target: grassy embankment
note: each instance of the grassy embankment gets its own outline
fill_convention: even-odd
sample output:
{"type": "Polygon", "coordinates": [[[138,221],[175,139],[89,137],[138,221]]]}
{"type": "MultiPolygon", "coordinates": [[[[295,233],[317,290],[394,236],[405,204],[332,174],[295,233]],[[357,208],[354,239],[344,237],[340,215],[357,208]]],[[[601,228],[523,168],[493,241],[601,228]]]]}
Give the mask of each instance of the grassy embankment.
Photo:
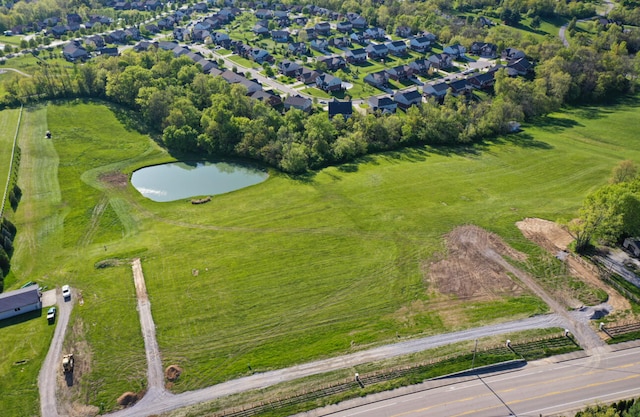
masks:
{"type": "MultiPolygon", "coordinates": [[[[562,221],[573,217],[585,194],[606,181],[612,167],[625,158],[640,160],[640,143],[634,139],[638,102],[616,107],[573,110],[551,116],[526,132],[466,150],[416,149],[371,156],[355,164],[327,169],[300,180],[274,173],[266,183],[222,196],[203,206],[193,206],[184,201],[156,204],[141,197],[131,188],[107,187],[99,174],[116,171],[130,172],[136,167],[171,158],[147,139],[121,125],[112,110],[97,104],[48,105],[29,113],[39,121],[37,134],[21,137],[23,155],[19,182],[26,195],[12,220],[19,226],[13,283],[34,279],[50,287],[68,282],[83,292],[85,305],[74,310],[74,329],[65,348],[91,347],[86,354],[91,366],[74,392],[75,399],[111,409],[119,393],[143,388],[145,362],[128,264],[102,269],[93,267],[99,261],[141,256],[165,364],[176,363],[186,370],[174,388],[181,391],[208,385],[253,371],[262,371],[364,348],[410,336],[431,334],[536,314],[546,308],[532,296],[466,302],[439,293],[425,282],[424,269],[435,253],[442,253],[442,236],[457,225],[473,223],[498,233],[514,246],[532,254],[532,266],[545,261],[539,250],[523,238],[513,222],[533,216],[562,221]],[[44,143],[43,132],[49,128],[54,139],[44,143]]],[[[12,328],[0,329],[3,344],[12,328]]]]}

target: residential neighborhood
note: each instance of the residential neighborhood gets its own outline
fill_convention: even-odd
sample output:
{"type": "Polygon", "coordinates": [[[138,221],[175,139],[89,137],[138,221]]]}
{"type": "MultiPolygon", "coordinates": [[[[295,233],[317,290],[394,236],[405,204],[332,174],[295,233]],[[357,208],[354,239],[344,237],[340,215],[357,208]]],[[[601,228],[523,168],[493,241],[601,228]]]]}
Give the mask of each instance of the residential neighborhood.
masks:
{"type": "MultiPolygon", "coordinates": [[[[221,8],[205,2],[179,8],[147,23],[94,34],[68,41],[62,49],[62,55],[67,61],[80,64],[101,55],[117,55],[130,48],[138,52],[156,48],[171,52],[175,58],[186,56],[205,73],[221,77],[230,83],[245,85],[248,95],[285,110],[292,107],[310,111],[315,103],[326,95],[353,100],[358,111],[394,112],[398,109],[405,110],[431,97],[440,103],[446,95],[467,96],[478,90],[491,90],[496,69],[503,68],[509,76],[528,76],[534,67],[522,51],[510,47],[500,51],[496,45],[479,40],[466,48],[460,44],[442,45],[434,34],[426,32],[414,33],[409,27],[399,27],[392,38],[383,28],[368,25],[366,19],[356,13],[340,14],[322,7],[312,6],[305,9],[308,14],[301,14],[301,7],[263,4],[255,9],[236,8],[233,1],[229,1],[221,8]],[[239,19],[250,24],[240,40],[235,28],[239,19]],[[475,74],[469,74],[470,65],[482,61],[475,74]],[[260,68],[265,71],[266,77],[256,77],[260,68]],[[392,100],[396,105],[388,105],[387,100],[392,100]],[[377,100],[366,100],[377,95],[377,100]]],[[[69,14],[63,18],[51,18],[32,24],[59,40],[81,28],[90,28],[96,25],[113,26],[113,20],[101,15],[91,15],[87,21],[76,14],[69,14]]],[[[159,12],[165,5],[159,0],[133,3],[113,2],[109,5],[117,10],[133,9],[159,12]]],[[[17,27],[16,34],[26,28],[17,27]]]]}

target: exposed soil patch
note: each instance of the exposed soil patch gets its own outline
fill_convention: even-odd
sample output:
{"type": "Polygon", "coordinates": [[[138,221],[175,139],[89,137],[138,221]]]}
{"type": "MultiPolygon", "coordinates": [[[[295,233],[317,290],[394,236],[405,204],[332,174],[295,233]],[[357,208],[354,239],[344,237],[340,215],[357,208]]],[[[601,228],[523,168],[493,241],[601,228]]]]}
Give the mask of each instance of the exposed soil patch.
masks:
{"type": "Polygon", "coordinates": [[[183,369],[176,365],[171,365],[166,368],[165,372],[165,376],[167,380],[173,382],[177,380],[181,374],[183,369]]]}
{"type": "MultiPolygon", "coordinates": [[[[555,223],[547,220],[534,218],[527,218],[522,221],[516,223],[516,225],[521,231],[525,237],[543,248],[556,257],[560,252],[566,251],[569,245],[574,239],[566,229],[555,223]]],[[[572,253],[567,253],[564,257],[566,263],[569,269],[569,274],[579,278],[590,285],[597,288],[603,289],[609,295],[608,303],[612,306],[615,311],[622,311],[631,309],[629,301],[599,279],[597,269],[593,266],[572,253]]]]}
{"type": "Polygon", "coordinates": [[[74,417],[95,416],[99,411],[96,407],[81,404],[81,402],[75,401],[81,394],[80,385],[81,378],[91,370],[92,356],[91,348],[85,339],[83,320],[76,319],[71,330],[71,344],[65,344],[63,348],[63,354],[70,353],[74,353],[74,367],[72,373],[65,374],[62,369],[61,358],[58,367],[59,367],[58,388],[57,392],[58,398],[58,403],[65,413],[62,414],[74,417]]]}
{"type": "Polygon", "coordinates": [[[501,256],[518,260],[526,260],[526,255],[511,248],[498,236],[474,225],[466,225],[455,229],[445,237],[446,242],[447,254],[442,260],[430,264],[428,268],[428,278],[433,287],[440,293],[454,296],[458,299],[485,301],[510,296],[517,296],[522,294],[527,290],[514,280],[503,266],[486,255],[487,250],[497,253],[501,256]]]}
{"type": "Polygon", "coordinates": [[[126,188],[128,184],[128,179],[127,175],[121,172],[117,172],[113,171],[115,172],[110,172],[99,175],[99,180],[104,183],[114,188],[126,188]]]}

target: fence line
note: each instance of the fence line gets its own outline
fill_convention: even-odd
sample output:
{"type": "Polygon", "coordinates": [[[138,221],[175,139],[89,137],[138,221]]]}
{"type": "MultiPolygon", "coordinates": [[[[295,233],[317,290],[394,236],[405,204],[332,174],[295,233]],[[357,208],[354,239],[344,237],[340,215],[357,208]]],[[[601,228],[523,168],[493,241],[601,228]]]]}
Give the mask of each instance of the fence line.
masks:
{"type": "Polygon", "coordinates": [[[13,171],[13,165],[15,157],[15,152],[16,148],[19,129],[21,122],[21,118],[23,110],[23,106],[21,105],[19,116],[14,137],[9,168],[4,192],[2,202],[0,209],[0,219],[2,219],[4,214],[5,205],[7,200],[7,195],[10,184],[13,171]]]}

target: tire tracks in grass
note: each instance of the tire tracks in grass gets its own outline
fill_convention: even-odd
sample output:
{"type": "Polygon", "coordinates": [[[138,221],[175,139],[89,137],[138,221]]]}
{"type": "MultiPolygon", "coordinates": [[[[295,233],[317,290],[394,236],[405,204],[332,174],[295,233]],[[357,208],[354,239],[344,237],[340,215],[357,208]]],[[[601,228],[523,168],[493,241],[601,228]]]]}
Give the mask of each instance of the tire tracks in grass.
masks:
{"type": "Polygon", "coordinates": [[[108,196],[103,194],[99,201],[94,207],[89,224],[86,230],[79,243],[83,247],[88,246],[91,242],[98,228],[99,222],[109,202],[108,196]]]}

